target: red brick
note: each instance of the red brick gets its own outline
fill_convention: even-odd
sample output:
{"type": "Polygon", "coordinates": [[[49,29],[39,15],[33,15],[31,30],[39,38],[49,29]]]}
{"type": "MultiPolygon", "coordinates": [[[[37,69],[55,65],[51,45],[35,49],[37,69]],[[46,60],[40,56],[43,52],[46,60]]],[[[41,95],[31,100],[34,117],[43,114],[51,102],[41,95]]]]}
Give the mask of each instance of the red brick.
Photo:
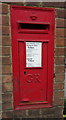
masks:
{"type": "Polygon", "coordinates": [[[66,58],[66,46],[64,49],[64,54],[66,58]]]}
{"type": "Polygon", "coordinates": [[[65,10],[63,9],[56,9],[56,17],[61,18],[66,18],[66,13],[65,15],[66,12],[66,8],[65,10]]]}
{"type": "Polygon", "coordinates": [[[64,2],[42,2],[44,8],[45,7],[51,7],[60,8],[64,8],[64,2]]]}
{"type": "Polygon", "coordinates": [[[66,19],[56,19],[56,27],[60,28],[63,27],[64,28],[65,27],[66,29],[66,19]]]}
{"type": "Polygon", "coordinates": [[[2,34],[5,35],[9,35],[9,27],[7,26],[2,26],[2,34]]]}
{"type": "Polygon", "coordinates": [[[64,45],[64,40],[66,39],[62,38],[58,38],[60,37],[56,38],[56,46],[59,47],[63,47],[64,45]]]}
{"type": "Polygon", "coordinates": [[[10,111],[6,111],[2,112],[2,118],[4,119],[8,118],[6,119],[10,118],[8,119],[12,118],[13,120],[13,111],[9,110],[10,111]]]}
{"type": "Polygon", "coordinates": [[[29,110],[28,112],[29,116],[32,116],[39,117],[40,113],[40,109],[32,109],[34,110],[29,110]]]}
{"type": "Polygon", "coordinates": [[[64,89],[64,83],[62,83],[56,82],[54,86],[55,91],[56,90],[60,90],[64,89]]]}
{"type": "Polygon", "coordinates": [[[0,85],[2,82],[2,75],[0,75],[0,85]]]}
{"type": "Polygon", "coordinates": [[[66,48],[66,37],[64,40],[64,45],[66,48]]]}
{"type": "Polygon", "coordinates": [[[2,16],[2,25],[9,25],[9,17],[7,16],[2,16]]]}
{"type": "Polygon", "coordinates": [[[9,65],[3,65],[2,68],[2,74],[10,74],[11,72],[11,66],[9,65]]]}
{"type": "Polygon", "coordinates": [[[2,54],[3,56],[8,55],[10,55],[10,47],[2,47],[2,54]]]}
{"type": "Polygon", "coordinates": [[[56,66],[55,69],[55,73],[58,73],[56,74],[60,73],[64,73],[64,66],[56,66]]]}
{"type": "Polygon", "coordinates": [[[55,98],[54,101],[54,105],[63,106],[64,106],[64,99],[55,98]]]}
{"type": "Polygon", "coordinates": [[[2,25],[0,25],[0,35],[2,35],[2,25]]]}
{"type": "Polygon", "coordinates": [[[3,102],[2,109],[3,111],[8,110],[12,110],[13,108],[13,103],[11,102],[5,102],[4,104],[3,102]]]}
{"type": "Polygon", "coordinates": [[[62,37],[66,36],[64,33],[64,30],[66,33],[66,29],[60,28],[62,29],[58,28],[56,30],[56,37],[62,37]]]}
{"type": "Polygon", "coordinates": [[[2,74],[2,65],[0,65],[0,74],[2,74]]]}
{"type": "Polygon", "coordinates": [[[55,55],[58,56],[64,56],[64,48],[56,48],[55,51],[55,55]]]}
{"type": "Polygon", "coordinates": [[[3,103],[8,102],[9,102],[13,101],[12,96],[12,94],[10,93],[5,93],[7,94],[3,94],[2,97],[2,101],[3,103]]]}
{"type": "MultiPolygon", "coordinates": [[[[11,40],[9,36],[2,36],[2,45],[6,46],[7,44],[7,46],[10,45],[11,45],[11,40]]],[[[0,37],[1,39],[1,35],[0,37]]]]}
{"type": "Polygon", "coordinates": [[[59,119],[57,120],[61,119],[62,120],[63,116],[63,115],[59,113],[58,114],[54,114],[53,113],[45,115],[43,113],[42,118],[50,119],[48,118],[55,119],[59,119]]]}
{"type": "MultiPolygon", "coordinates": [[[[45,109],[45,108],[41,109],[41,113],[42,115],[46,115],[46,116],[49,114],[51,115],[53,113],[56,116],[57,114],[59,115],[61,112],[62,111],[62,107],[58,107],[58,106],[53,107],[55,106],[51,107],[51,108],[47,108],[45,109]],[[59,112],[57,113],[57,112],[59,112]],[[59,114],[58,113],[59,113],[59,114]]],[[[50,117],[50,118],[52,118],[50,117]]]]}
{"type": "Polygon", "coordinates": [[[0,14],[2,14],[2,3],[0,3],[0,14]]]}
{"type": "MultiPolygon", "coordinates": [[[[16,6],[17,5],[22,5],[20,6],[25,5],[23,4],[27,2],[25,2],[16,2],[16,6]]],[[[15,5],[15,2],[13,2],[14,3],[15,5]]]]}
{"type": "MultiPolygon", "coordinates": [[[[7,57],[2,57],[2,64],[10,64],[11,62],[10,61],[10,57],[9,57],[5,56],[7,57]]],[[[0,58],[1,60],[1,56],[0,58]]]]}
{"type": "Polygon", "coordinates": [[[13,84],[11,83],[4,83],[2,86],[3,93],[11,91],[13,91],[13,84]]]}
{"type": "Polygon", "coordinates": [[[26,5],[31,6],[38,6],[40,2],[26,2],[26,5]]]}
{"type": "Polygon", "coordinates": [[[8,12],[8,5],[6,4],[2,4],[2,12],[3,14],[7,14],[8,12]]]}
{"type": "Polygon", "coordinates": [[[0,15],[0,25],[9,25],[9,17],[8,16],[0,15]]]}
{"type": "Polygon", "coordinates": [[[56,74],[55,77],[55,81],[58,82],[64,82],[65,75],[63,74],[56,74]]]}
{"type": "Polygon", "coordinates": [[[66,28],[66,19],[64,19],[64,28],[66,28]]]}
{"type": "Polygon", "coordinates": [[[0,46],[2,46],[2,36],[0,36],[0,46]]]}
{"type": "Polygon", "coordinates": [[[16,110],[18,111],[14,111],[14,117],[17,118],[22,117],[26,117],[26,110],[16,110]]]}
{"type": "Polygon", "coordinates": [[[0,57],[0,66],[2,63],[2,57],[0,57]]]}
{"type": "Polygon", "coordinates": [[[0,25],[2,25],[2,15],[0,15],[0,25]]]}
{"type": "Polygon", "coordinates": [[[66,37],[66,29],[64,29],[64,37],[66,37]]]}
{"type": "Polygon", "coordinates": [[[56,57],[55,60],[55,64],[59,65],[62,64],[64,65],[64,57],[56,57]]]}
{"type": "Polygon", "coordinates": [[[54,93],[54,97],[61,98],[59,99],[64,98],[64,91],[57,91],[57,89],[54,93]]]}
{"type": "Polygon", "coordinates": [[[2,47],[0,47],[0,54],[2,57],[2,47]]]}
{"type": "Polygon", "coordinates": [[[8,83],[12,82],[13,78],[12,79],[12,75],[5,75],[3,76],[2,77],[2,82],[4,83],[8,83]]]}

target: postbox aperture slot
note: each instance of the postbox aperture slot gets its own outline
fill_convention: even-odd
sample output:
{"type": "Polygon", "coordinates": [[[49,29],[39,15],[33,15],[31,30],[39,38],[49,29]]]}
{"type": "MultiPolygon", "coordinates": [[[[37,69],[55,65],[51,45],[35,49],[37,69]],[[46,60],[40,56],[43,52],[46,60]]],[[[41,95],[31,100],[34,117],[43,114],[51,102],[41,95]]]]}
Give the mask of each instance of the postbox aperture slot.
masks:
{"type": "Polygon", "coordinates": [[[19,23],[19,29],[29,29],[33,30],[31,29],[38,30],[49,30],[49,25],[47,24],[38,24],[26,23],[19,23]]]}
{"type": "Polygon", "coordinates": [[[18,23],[18,32],[41,32],[48,33],[50,27],[49,24],[45,23],[44,25],[44,23],[40,24],[36,23],[18,23]]]}

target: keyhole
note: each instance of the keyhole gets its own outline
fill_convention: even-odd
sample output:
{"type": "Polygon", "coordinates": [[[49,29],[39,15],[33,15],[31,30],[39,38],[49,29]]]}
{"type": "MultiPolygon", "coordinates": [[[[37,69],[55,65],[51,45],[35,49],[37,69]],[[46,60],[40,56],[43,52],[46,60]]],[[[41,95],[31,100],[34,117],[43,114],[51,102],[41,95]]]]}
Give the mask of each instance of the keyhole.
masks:
{"type": "Polygon", "coordinates": [[[25,76],[26,75],[26,71],[24,71],[25,76]]]}

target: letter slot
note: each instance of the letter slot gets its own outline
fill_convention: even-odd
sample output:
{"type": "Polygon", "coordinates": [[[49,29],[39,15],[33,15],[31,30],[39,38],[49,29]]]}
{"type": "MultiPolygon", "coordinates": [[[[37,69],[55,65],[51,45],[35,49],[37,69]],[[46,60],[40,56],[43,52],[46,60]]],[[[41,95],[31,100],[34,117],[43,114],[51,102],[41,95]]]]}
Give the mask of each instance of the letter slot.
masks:
{"type": "Polygon", "coordinates": [[[50,27],[49,23],[23,23],[19,22],[18,25],[18,32],[21,33],[25,32],[34,33],[48,33],[50,28],[50,27]]]}

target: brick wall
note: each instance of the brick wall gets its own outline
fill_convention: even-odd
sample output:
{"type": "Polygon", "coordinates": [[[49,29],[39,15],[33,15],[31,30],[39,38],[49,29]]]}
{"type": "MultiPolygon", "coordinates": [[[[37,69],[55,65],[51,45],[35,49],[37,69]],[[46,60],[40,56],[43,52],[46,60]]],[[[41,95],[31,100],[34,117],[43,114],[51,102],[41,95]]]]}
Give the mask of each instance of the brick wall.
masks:
{"type": "MultiPolygon", "coordinates": [[[[61,118],[63,117],[64,99],[64,40],[66,40],[66,35],[63,33],[66,33],[66,24],[64,24],[66,21],[66,14],[64,14],[66,11],[66,9],[64,9],[65,3],[61,2],[59,3],[51,2],[47,3],[49,2],[31,2],[27,3],[27,2],[25,3],[15,3],[18,5],[36,6],[41,7],[52,7],[56,8],[56,17],[55,40],[55,70],[54,87],[53,103],[53,107],[51,108],[36,109],[30,110],[26,110],[14,111],[13,106],[13,86],[12,69],[12,58],[11,41],[11,37],[10,20],[10,4],[15,4],[13,3],[3,3],[2,6],[2,13],[0,9],[0,17],[2,14],[2,75],[3,73],[2,80],[2,118],[24,118],[22,117],[31,118],[61,118]]],[[[0,37],[1,39],[1,34],[0,37]]],[[[0,58],[1,60],[1,55],[0,58]]]]}

